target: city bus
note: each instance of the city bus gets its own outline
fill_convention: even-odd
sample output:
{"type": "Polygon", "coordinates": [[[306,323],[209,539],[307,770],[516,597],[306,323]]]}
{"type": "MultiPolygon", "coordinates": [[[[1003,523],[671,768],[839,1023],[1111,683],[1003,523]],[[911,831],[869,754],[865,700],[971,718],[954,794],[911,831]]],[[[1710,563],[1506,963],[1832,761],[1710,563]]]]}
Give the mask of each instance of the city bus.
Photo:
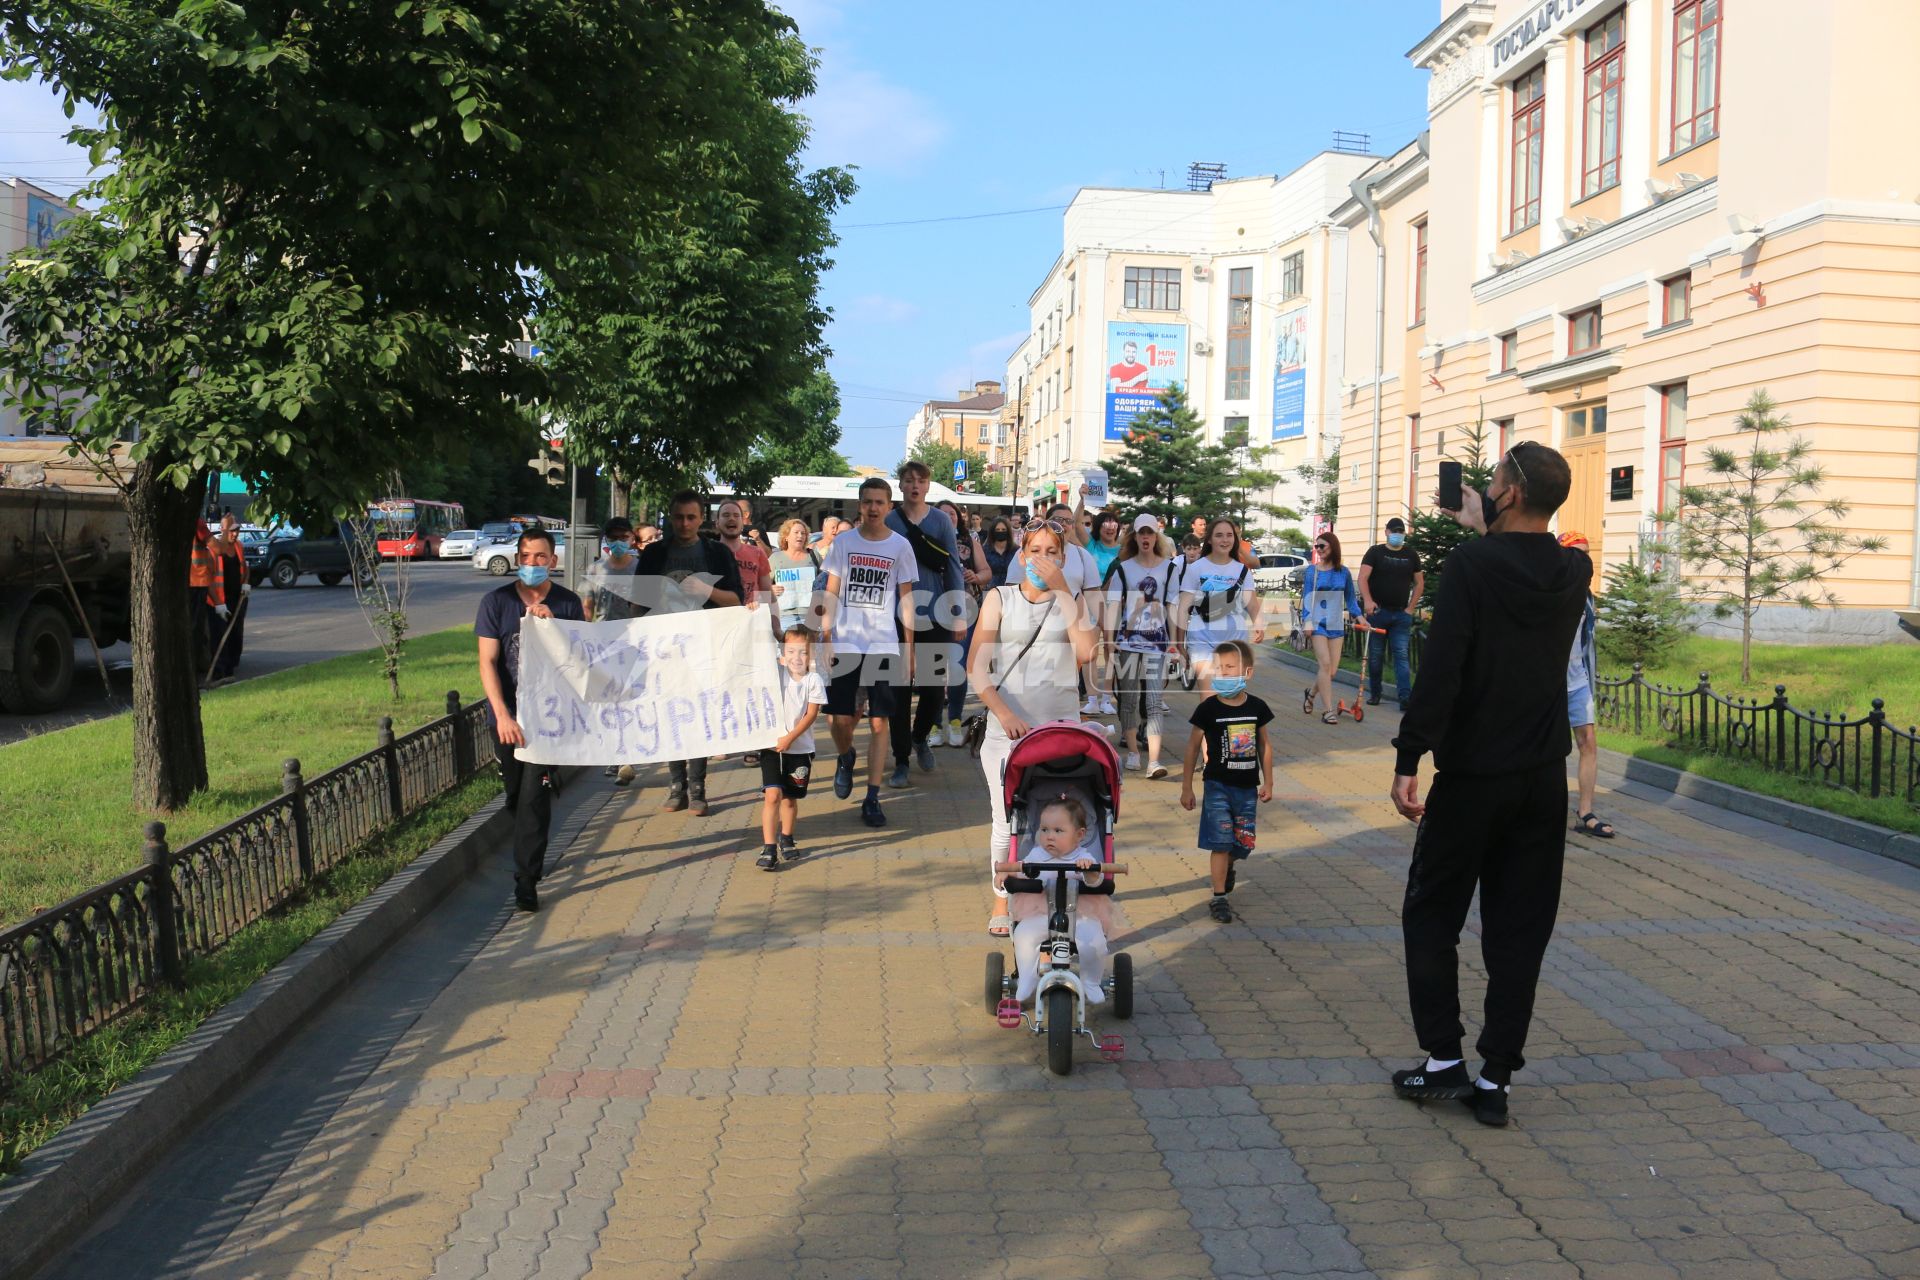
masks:
{"type": "Polygon", "coordinates": [[[462,504],[407,498],[397,498],[369,503],[368,515],[375,528],[378,553],[384,558],[438,559],[441,541],[450,533],[466,526],[462,504]]]}

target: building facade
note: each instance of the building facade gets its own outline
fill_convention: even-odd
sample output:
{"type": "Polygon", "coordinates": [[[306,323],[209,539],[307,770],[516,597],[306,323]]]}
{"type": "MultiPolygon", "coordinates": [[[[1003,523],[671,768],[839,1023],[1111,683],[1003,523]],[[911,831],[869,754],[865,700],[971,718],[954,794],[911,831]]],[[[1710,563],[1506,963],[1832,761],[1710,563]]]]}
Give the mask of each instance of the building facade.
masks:
{"type": "MultiPolygon", "coordinates": [[[[60,224],[73,214],[74,210],[66,200],[19,178],[0,178],[0,260],[19,249],[43,245],[56,234],[60,224]]],[[[38,424],[24,423],[17,408],[0,404],[0,437],[38,434],[38,424]]]]}
{"type": "MultiPolygon", "coordinates": [[[[1005,441],[1000,427],[1001,411],[1007,400],[998,381],[981,380],[952,400],[929,400],[909,418],[906,428],[904,457],[911,455],[916,446],[926,443],[937,443],[987,457],[989,470],[1000,471],[1005,441]]],[[[951,474],[935,477],[944,483],[952,483],[954,478],[951,474]]],[[[977,484],[979,477],[968,477],[970,483],[977,484]]]]}
{"type": "Polygon", "coordinates": [[[1374,163],[1368,156],[1326,151],[1286,176],[1214,181],[1207,191],[1082,188],[1063,215],[1063,251],[1029,298],[1030,332],[1007,364],[1022,494],[1037,503],[1073,493],[1079,472],[1120,454],[1131,422],[1168,385],[1179,382],[1212,441],[1270,450],[1261,465],[1287,477],[1267,500],[1296,506],[1301,495],[1293,469],[1319,457],[1340,412],[1336,371],[1341,367],[1349,231],[1328,217],[1347,196],[1349,181],[1374,163]]]}
{"type": "Polygon", "coordinates": [[[1430,503],[1441,458],[1462,458],[1477,422],[1496,456],[1519,440],[1543,441],[1567,455],[1575,482],[1558,527],[1584,531],[1609,565],[1654,546],[1684,484],[1703,484],[1709,449],[1748,450],[1734,419],[1755,390],[1767,391],[1827,472],[1821,496],[1845,500],[1849,532],[1887,539],[1887,550],[1851,560],[1830,583],[1845,608],[1813,614],[1789,606],[1763,615],[1761,631],[1776,638],[1883,637],[1920,618],[1920,148],[1910,140],[1920,89],[1907,64],[1920,43],[1920,5],[1894,0],[1821,5],[1765,0],[1502,0],[1443,5],[1444,20],[1408,53],[1429,74],[1429,131],[1361,176],[1334,220],[1350,232],[1338,533],[1351,545],[1373,542],[1384,519],[1430,503]]]}

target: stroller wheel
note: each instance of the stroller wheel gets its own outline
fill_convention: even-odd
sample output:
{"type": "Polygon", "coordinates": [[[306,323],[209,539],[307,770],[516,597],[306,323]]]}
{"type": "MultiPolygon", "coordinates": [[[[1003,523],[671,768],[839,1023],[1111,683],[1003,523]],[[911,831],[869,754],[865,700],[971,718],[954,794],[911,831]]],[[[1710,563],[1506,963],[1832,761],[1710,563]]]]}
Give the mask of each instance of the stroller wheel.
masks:
{"type": "Polygon", "coordinates": [[[1130,954],[1122,952],[1112,957],[1112,979],[1111,1006],[1114,1016],[1123,1020],[1130,1019],[1133,1013],[1133,968],[1130,954]]]}
{"type": "Polygon", "coordinates": [[[996,949],[989,952],[986,959],[985,994],[986,1008],[990,1015],[997,1015],[1004,993],[1005,958],[1003,953],[996,949]]]}

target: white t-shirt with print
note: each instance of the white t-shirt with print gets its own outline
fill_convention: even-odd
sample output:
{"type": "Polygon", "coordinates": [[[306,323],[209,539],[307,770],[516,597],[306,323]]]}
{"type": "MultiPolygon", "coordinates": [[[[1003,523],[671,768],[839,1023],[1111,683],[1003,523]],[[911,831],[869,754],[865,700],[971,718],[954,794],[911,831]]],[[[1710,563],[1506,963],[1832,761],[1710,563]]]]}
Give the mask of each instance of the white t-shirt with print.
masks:
{"type": "Polygon", "coordinates": [[[1250,634],[1250,610],[1255,588],[1252,570],[1236,560],[1220,566],[1204,556],[1187,564],[1180,580],[1179,592],[1192,594],[1194,611],[1189,620],[1188,636],[1190,645],[1211,645],[1234,639],[1247,639],[1250,634]],[[1231,608],[1218,604],[1217,608],[1225,608],[1224,615],[1209,622],[1200,609],[1207,594],[1221,595],[1236,588],[1231,608]]]}
{"type": "MultiPolygon", "coordinates": [[[[804,716],[809,705],[824,705],[828,700],[824,680],[817,671],[809,671],[796,679],[783,665],[780,670],[780,683],[784,723],[790,728],[804,716]]],[[[813,754],[816,750],[814,729],[810,726],[788,748],[786,754],[813,754]]]]}
{"type": "Polygon", "coordinates": [[[918,562],[906,538],[890,531],[881,539],[870,540],[856,528],[839,534],[822,564],[824,571],[838,579],[837,611],[833,621],[832,643],[836,651],[863,655],[900,653],[898,629],[900,592],[913,590],[918,580],[918,562]]]}

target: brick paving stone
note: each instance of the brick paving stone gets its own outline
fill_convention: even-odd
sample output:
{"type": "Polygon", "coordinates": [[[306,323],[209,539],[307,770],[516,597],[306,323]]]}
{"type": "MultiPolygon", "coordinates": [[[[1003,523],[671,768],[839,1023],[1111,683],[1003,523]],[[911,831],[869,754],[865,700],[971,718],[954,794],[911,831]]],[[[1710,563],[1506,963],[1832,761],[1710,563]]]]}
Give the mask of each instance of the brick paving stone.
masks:
{"type": "MultiPolygon", "coordinates": [[[[962,751],[888,798],[889,829],[870,833],[829,791],[802,804],[804,860],[770,876],[756,871],[757,775],[733,761],[713,765],[709,819],[656,813],[659,778],[617,793],[588,776],[562,797],[561,855],[536,918],[433,916],[413,947],[438,946],[444,982],[380,1040],[342,1004],[310,1047],[294,1040],[260,1077],[299,1083],[278,1096],[252,1085],[49,1275],[727,1277],[1402,1277],[1909,1277],[1920,1267],[1920,872],[1632,786],[1604,798],[1618,841],[1570,841],[1559,931],[1543,970],[1528,1070],[1515,1082],[1513,1127],[1485,1130],[1459,1104],[1408,1105],[1389,1096],[1385,1074],[1412,1059],[1397,918],[1411,832],[1384,804],[1391,716],[1329,731],[1284,714],[1273,726],[1278,784],[1226,927],[1205,917],[1205,867],[1175,783],[1126,778],[1117,946],[1135,956],[1138,1012],[1126,1035],[1126,1062],[1112,1068],[1085,1051],[1072,1078],[1051,1078],[1032,1035],[999,1030],[982,1009],[984,787],[962,751]]],[[[1460,949],[1470,1039],[1485,985],[1472,936],[1460,949]]],[[[1299,677],[1264,660],[1257,684],[1282,707],[1299,677]]]]}

